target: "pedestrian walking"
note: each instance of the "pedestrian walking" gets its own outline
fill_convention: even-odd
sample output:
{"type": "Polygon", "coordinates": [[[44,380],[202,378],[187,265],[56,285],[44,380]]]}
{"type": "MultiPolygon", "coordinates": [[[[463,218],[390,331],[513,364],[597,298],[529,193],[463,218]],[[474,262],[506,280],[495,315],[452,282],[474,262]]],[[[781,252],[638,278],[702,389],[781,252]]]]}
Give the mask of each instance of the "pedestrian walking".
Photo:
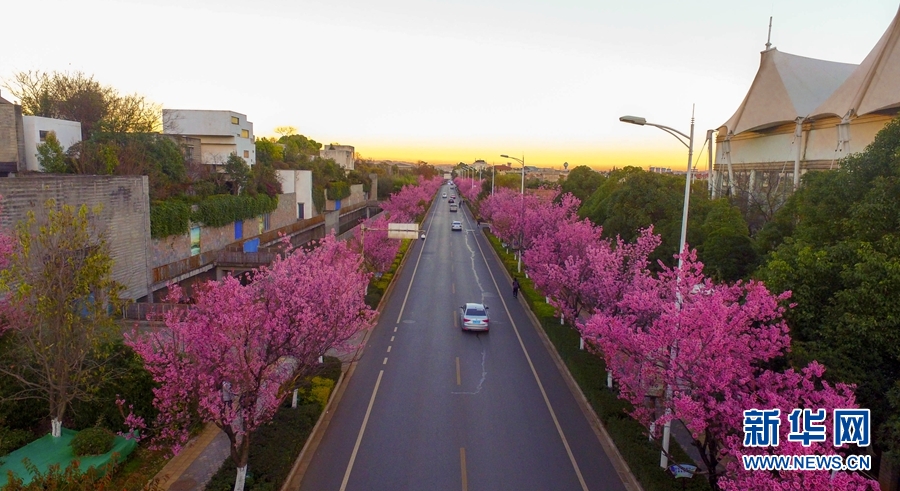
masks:
{"type": "Polygon", "coordinates": [[[520,287],[520,285],[517,278],[514,278],[512,285],[512,289],[514,298],[517,298],[520,287]]]}

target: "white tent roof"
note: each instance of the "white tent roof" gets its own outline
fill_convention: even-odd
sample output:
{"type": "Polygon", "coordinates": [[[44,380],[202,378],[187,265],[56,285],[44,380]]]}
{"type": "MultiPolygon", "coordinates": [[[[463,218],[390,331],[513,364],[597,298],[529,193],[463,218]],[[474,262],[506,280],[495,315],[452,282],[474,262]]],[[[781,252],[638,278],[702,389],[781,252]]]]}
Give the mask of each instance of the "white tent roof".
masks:
{"type": "Polygon", "coordinates": [[[819,60],[780,52],[775,47],[762,52],[759,70],[745,98],[736,112],[723,126],[726,130],[725,134],[738,134],[745,131],[756,130],[794,121],[799,117],[807,117],[835,91],[841,84],[845,82],[858,65],[819,60]]]}
{"type": "Polygon", "coordinates": [[[884,34],[873,49],[860,65],[835,92],[809,115],[824,117],[830,116],[845,117],[859,116],[885,109],[900,106],[900,8],[884,34]]]}

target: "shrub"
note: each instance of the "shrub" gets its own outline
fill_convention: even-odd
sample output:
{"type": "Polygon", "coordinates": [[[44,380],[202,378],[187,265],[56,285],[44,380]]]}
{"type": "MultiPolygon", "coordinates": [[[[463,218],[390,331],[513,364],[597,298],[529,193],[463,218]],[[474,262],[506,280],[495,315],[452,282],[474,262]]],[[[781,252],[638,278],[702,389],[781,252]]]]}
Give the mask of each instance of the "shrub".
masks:
{"type": "Polygon", "coordinates": [[[189,230],[190,206],[185,202],[173,199],[162,201],[156,201],[151,204],[150,211],[150,218],[151,238],[158,239],[174,235],[182,235],[187,234],[189,230]]]}
{"type": "Polygon", "coordinates": [[[80,431],[72,440],[70,444],[76,456],[96,455],[100,455],[110,451],[113,445],[115,436],[112,432],[104,428],[95,427],[80,431]]]}
{"type": "Polygon", "coordinates": [[[311,386],[305,395],[307,400],[311,403],[318,404],[323,411],[331,393],[336,381],[321,377],[313,377],[311,380],[311,386]]]}
{"type": "Polygon", "coordinates": [[[27,444],[34,439],[34,435],[29,431],[18,429],[12,429],[4,427],[0,427],[0,456],[4,456],[17,449],[27,444]]]}
{"type": "MultiPolygon", "coordinates": [[[[94,466],[82,471],[78,460],[72,461],[70,465],[63,469],[57,464],[50,465],[47,472],[42,474],[38,468],[29,459],[25,458],[23,464],[26,469],[32,476],[30,483],[26,485],[21,478],[16,477],[10,470],[7,475],[9,481],[0,488],[3,491],[31,491],[54,490],[77,491],[119,491],[111,484],[111,474],[117,463],[114,457],[106,466],[98,470],[94,466]]],[[[131,488],[145,491],[159,491],[163,489],[155,479],[138,488],[131,488]]]]}

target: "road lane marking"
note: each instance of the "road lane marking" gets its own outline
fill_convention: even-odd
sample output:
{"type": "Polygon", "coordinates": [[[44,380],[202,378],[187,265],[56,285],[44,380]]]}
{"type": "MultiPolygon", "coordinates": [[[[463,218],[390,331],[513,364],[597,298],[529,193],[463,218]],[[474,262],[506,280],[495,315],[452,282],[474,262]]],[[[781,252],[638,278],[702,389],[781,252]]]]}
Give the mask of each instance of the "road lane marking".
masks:
{"type": "Polygon", "coordinates": [[[393,332],[397,332],[398,327],[397,329],[396,325],[393,332]]]}
{"type": "Polygon", "coordinates": [[[451,286],[452,293],[455,294],[455,283],[452,283],[451,286]]]}
{"type": "Polygon", "coordinates": [[[460,368],[460,364],[459,357],[456,357],[456,372],[457,386],[461,385],[460,368]]]}
{"type": "Polygon", "coordinates": [[[386,356],[383,361],[383,365],[385,365],[387,363],[388,359],[386,356]]]}
{"type": "Polygon", "coordinates": [[[394,342],[395,337],[393,335],[390,340],[390,342],[394,342]]]}
{"type": "MultiPolygon", "coordinates": [[[[588,488],[568,442],[538,374],[510,312],[504,296],[500,295],[499,297],[503,305],[519,343],[540,391],[566,451],[583,491],[588,491],[588,488]]],[[[498,284],[495,276],[489,265],[480,243],[476,240],[480,252],[497,291],[499,292],[500,288],[498,284]]]]}
{"type": "MultiPolygon", "coordinates": [[[[418,256],[416,262],[414,269],[412,273],[406,293],[403,300],[399,314],[398,313],[397,323],[399,323],[405,309],[406,304],[413,284],[416,276],[416,273],[425,247],[424,245],[418,250],[420,251],[418,256]]],[[[430,221],[428,230],[430,234],[431,223],[430,221]]]]}
{"type": "Polygon", "coordinates": [[[387,352],[390,352],[391,350],[391,346],[389,345],[387,349],[387,352]]]}
{"type": "Polygon", "coordinates": [[[461,473],[462,491],[467,491],[468,487],[467,482],[467,475],[466,462],[465,451],[464,447],[460,447],[460,451],[461,473]]]}
{"type": "Polygon", "coordinates": [[[362,424],[361,428],[351,455],[340,489],[340,491],[345,491],[361,442],[373,405],[383,374],[383,370],[381,370],[376,381],[362,424]]]}

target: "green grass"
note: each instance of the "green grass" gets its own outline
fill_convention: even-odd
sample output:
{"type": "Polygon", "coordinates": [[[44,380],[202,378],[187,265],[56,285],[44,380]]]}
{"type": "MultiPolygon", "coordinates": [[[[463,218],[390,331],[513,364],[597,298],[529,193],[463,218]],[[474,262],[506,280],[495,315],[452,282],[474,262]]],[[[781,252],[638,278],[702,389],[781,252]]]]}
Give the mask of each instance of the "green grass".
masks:
{"type": "MultiPolygon", "coordinates": [[[[615,393],[606,388],[607,375],[603,358],[579,348],[580,333],[570,325],[560,325],[558,317],[554,317],[555,309],[545,302],[545,297],[535,290],[533,282],[523,274],[517,273],[517,261],[513,252],[507,253],[499,240],[485,229],[485,234],[510,274],[519,278],[522,294],[574,379],[602,422],[625,461],[645,491],[677,491],[682,489],[696,491],[707,491],[711,488],[703,476],[677,480],[659,467],[660,448],[658,443],[649,441],[644,426],[629,416],[630,404],[626,401],[619,399],[615,393]]],[[[693,462],[674,440],[671,451],[677,462],[693,462]]]]}

